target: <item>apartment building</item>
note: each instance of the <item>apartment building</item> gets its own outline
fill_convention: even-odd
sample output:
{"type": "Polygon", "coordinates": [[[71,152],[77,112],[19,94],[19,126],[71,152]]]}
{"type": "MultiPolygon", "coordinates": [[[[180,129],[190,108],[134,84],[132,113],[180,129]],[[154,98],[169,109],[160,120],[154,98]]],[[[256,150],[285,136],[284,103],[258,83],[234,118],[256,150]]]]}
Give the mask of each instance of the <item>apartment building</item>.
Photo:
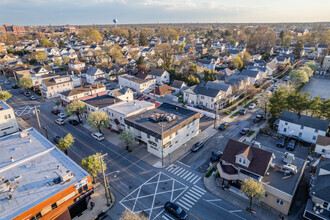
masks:
{"type": "Polygon", "coordinates": [[[205,86],[197,85],[190,88],[183,90],[183,95],[184,103],[186,103],[192,105],[202,105],[210,109],[219,108],[221,107],[220,102],[224,97],[223,92],[218,89],[210,88],[205,86]]]}
{"type": "Polygon", "coordinates": [[[67,73],[66,75],[62,76],[57,75],[49,78],[43,79],[41,83],[44,96],[47,98],[51,98],[60,96],[60,93],[71,90],[75,87],[73,85],[73,81],[71,78],[67,73]]]}
{"type": "Polygon", "coordinates": [[[0,101],[0,137],[16,132],[20,129],[19,128],[16,121],[15,115],[13,110],[6,102],[2,101],[0,101]]]}
{"type": "Polygon", "coordinates": [[[118,82],[122,87],[126,87],[130,88],[139,93],[144,93],[142,92],[148,91],[153,88],[154,88],[156,83],[156,79],[154,78],[144,77],[146,78],[141,78],[139,77],[126,74],[118,76],[118,82]]]}

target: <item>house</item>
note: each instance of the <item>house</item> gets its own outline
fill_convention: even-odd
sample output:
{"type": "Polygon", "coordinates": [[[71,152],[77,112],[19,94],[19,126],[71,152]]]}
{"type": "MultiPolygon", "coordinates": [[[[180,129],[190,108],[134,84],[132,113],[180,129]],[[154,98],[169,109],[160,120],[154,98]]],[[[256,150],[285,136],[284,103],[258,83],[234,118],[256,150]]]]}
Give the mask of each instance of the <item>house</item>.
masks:
{"type": "Polygon", "coordinates": [[[232,86],[232,92],[236,94],[240,92],[241,91],[245,90],[247,87],[251,85],[251,81],[249,76],[245,75],[231,75],[233,76],[229,76],[226,80],[226,83],[232,86]]]}
{"type": "Polygon", "coordinates": [[[224,80],[230,76],[232,75],[236,75],[240,73],[240,71],[238,70],[231,70],[228,68],[224,68],[226,69],[220,70],[219,71],[216,75],[217,79],[220,80],[224,80]]]}
{"type": "Polygon", "coordinates": [[[0,101],[0,137],[16,132],[20,129],[19,128],[17,124],[14,112],[12,108],[6,102],[2,101],[0,101]]]}
{"type": "Polygon", "coordinates": [[[107,112],[109,116],[110,126],[111,130],[121,131],[125,130],[125,118],[135,115],[139,114],[148,110],[154,109],[155,105],[152,103],[145,101],[138,101],[134,100],[136,101],[131,101],[121,102],[111,105],[107,107],[107,112]]]}
{"type": "Polygon", "coordinates": [[[102,48],[98,45],[93,45],[89,47],[90,50],[95,51],[100,51],[101,49],[102,48]]]}
{"type": "Polygon", "coordinates": [[[327,70],[329,70],[330,68],[330,55],[328,55],[324,57],[322,65],[322,69],[327,70]]]}
{"type": "Polygon", "coordinates": [[[48,99],[49,98],[57,97],[60,96],[60,93],[71,90],[74,88],[72,79],[71,78],[68,74],[67,75],[61,76],[56,75],[48,78],[42,79],[41,84],[44,96],[48,99]]]}
{"type": "Polygon", "coordinates": [[[65,106],[74,101],[81,101],[93,98],[97,96],[101,96],[106,94],[108,93],[105,86],[104,85],[96,84],[90,84],[88,85],[84,85],[77,87],[74,88],[70,90],[60,93],[61,102],[62,106],[65,106]]]}
{"type": "Polygon", "coordinates": [[[108,95],[109,95],[122,100],[125,101],[133,101],[134,99],[133,93],[132,89],[131,89],[127,87],[118,86],[120,87],[119,88],[108,91],[108,95]]]}
{"type": "Polygon", "coordinates": [[[71,159],[44,136],[38,132],[35,128],[30,128],[19,132],[0,138],[1,145],[0,152],[6,159],[2,160],[0,172],[1,179],[0,180],[1,189],[0,200],[0,219],[72,219],[80,214],[87,209],[88,199],[93,192],[93,187],[89,173],[71,159]]]}
{"type": "Polygon", "coordinates": [[[274,58],[274,62],[278,65],[283,65],[285,66],[286,64],[290,64],[290,58],[286,56],[281,56],[274,58]]]}
{"type": "Polygon", "coordinates": [[[100,96],[97,96],[93,98],[82,101],[85,103],[86,107],[87,114],[88,114],[95,111],[102,111],[107,113],[107,107],[108,107],[116,103],[122,102],[122,100],[116,98],[108,95],[104,95],[100,96]]]}
{"type": "Polygon", "coordinates": [[[202,105],[209,109],[219,108],[219,102],[223,99],[224,95],[223,92],[218,89],[209,88],[204,86],[198,85],[193,86],[193,87],[183,90],[183,99],[184,103],[186,103],[190,105],[202,105]]]}
{"type": "Polygon", "coordinates": [[[316,144],[314,152],[318,154],[330,154],[330,137],[319,135],[317,137],[316,144]]]}
{"type": "Polygon", "coordinates": [[[87,71],[86,74],[86,79],[88,83],[92,84],[101,83],[105,83],[105,75],[103,71],[98,68],[90,66],[89,66],[87,71]]]}
{"type": "Polygon", "coordinates": [[[328,130],[329,121],[316,118],[288,111],[282,111],[282,112],[279,118],[278,133],[284,135],[288,137],[292,137],[306,142],[315,144],[317,139],[318,135],[325,136],[328,130]]]}
{"type": "Polygon", "coordinates": [[[267,63],[266,66],[266,67],[268,71],[268,75],[271,76],[275,74],[277,70],[277,66],[275,62],[273,61],[271,61],[267,63]]]}
{"type": "Polygon", "coordinates": [[[152,94],[158,97],[163,97],[163,96],[172,94],[175,90],[171,87],[165,84],[163,85],[157,86],[153,89],[155,90],[151,90],[150,94],[152,94]]]}
{"type": "Polygon", "coordinates": [[[260,71],[256,69],[244,69],[241,71],[241,75],[244,75],[249,77],[250,83],[252,85],[262,82],[265,77],[263,73],[260,71]]]}
{"type": "Polygon", "coordinates": [[[277,151],[271,152],[258,147],[254,147],[242,142],[231,139],[230,138],[217,165],[217,168],[220,176],[219,181],[222,188],[241,195],[243,194],[239,191],[242,183],[245,179],[251,178],[256,181],[262,184],[265,190],[265,196],[261,203],[261,207],[267,207],[268,210],[278,213],[279,212],[285,215],[288,215],[296,190],[302,176],[306,163],[304,160],[297,158],[289,165],[283,162],[284,157],[284,153],[277,151]]]}
{"type": "Polygon", "coordinates": [[[167,70],[157,69],[153,69],[147,74],[151,77],[155,79],[156,79],[156,83],[159,85],[168,84],[170,83],[170,76],[169,72],[165,71],[167,70]]]}
{"type": "Polygon", "coordinates": [[[200,113],[181,107],[167,103],[164,103],[155,109],[146,111],[136,115],[125,118],[124,121],[126,125],[126,130],[131,131],[135,138],[146,144],[148,152],[160,158],[164,158],[165,157],[179,148],[184,146],[185,143],[190,140],[198,134],[199,134],[199,127],[200,113]]]}
{"type": "Polygon", "coordinates": [[[42,66],[39,66],[35,67],[31,67],[30,72],[32,77],[40,77],[38,76],[46,75],[50,73],[50,72],[51,71],[46,68],[42,66]]]}
{"type": "Polygon", "coordinates": [[[171,85],[171,86],[175,91],[175,93],[179,93],[180,92],[182,88],[187,86],[185,82],[183,81],[178,80],[174,80],[171,85]]]}
{"type": "Polygon", "coordinates": [[[215,69],[216,64],[214,59],[209,59],[203,58],[205,59],[199,59],[197,60],[197,64],[200,68],[201,67],[208,69],[212,71],[216,70],[215,69]]]}
{"type": "Polygon", "coordinates": [[[230,84],[226,84],[221,82],[217,80],[215,81],[209,81],[205,84],[205,88],[206,87],[219,90],[223,92],[223,98],[226,98],[232,94],[232,86],[230,84]]]}
{"type": "Polygon", "coordinates": [[[330,187],[330,158],[321,158],[317,166],[315,174],[312,178],[310,187],[309,192],[310,197],[305,208],[303,215],[304,219],[311,220],[328,220],[330,215],[330,193],[329,195],[330,187]]]}
{"type": "Polygon", "coordinates": [[[85,63],[83,62],[71,60],[68,64],[68,67],[71,69],[80,70],[84,68],[85,68],[85,63]]]}
{"type": "Polygon", "coordinates": [[[59,56],[60,55],[59,51],[55,48],[47,48],[49,49],[45,49],[45,54],[46,52],[47,56],[59,56]]]}
{"type": "Polygon", "coordinates": [[[126,74],[118,76],[118,84],[122,86],[123,87],[127,87],[133,89],[133,91],[140,93],[142,93],[151,89],[154,88],[156,83],[156,79],[147,76],[149,75],[145,74],[144,75],[146,76],[139,76],[143,74],[139,74],[137,76],[127,75],[129,74],[126,74]]]}
{"type": "Polygon", "coordinates": [[[153,55],[155,54],[154,50],[151,48],[146,48],[142,49],[139,53],[139,55],[144,57],[148,56],[153,55]]]}

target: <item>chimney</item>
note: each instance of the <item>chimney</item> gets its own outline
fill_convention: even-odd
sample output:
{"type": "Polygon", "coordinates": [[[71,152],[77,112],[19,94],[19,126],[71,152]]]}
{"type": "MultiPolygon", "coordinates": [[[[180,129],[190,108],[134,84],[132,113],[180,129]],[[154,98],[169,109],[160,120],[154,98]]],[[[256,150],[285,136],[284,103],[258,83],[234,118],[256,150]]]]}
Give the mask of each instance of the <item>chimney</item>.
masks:
{"type": "Polygon", "coordinates": [[[10,157],[12,163],[13,161],[14,163],[14,157],[10,157]]]}
{"type": "Polygon", "coordinates": [[[32,141],[30,137],[28,139],[29,143],[33,142],[32,141]]]}
{"type": "Polygon", "coordinates": [[[136,102],[134,100],[134,106],[136,106],[136,102]]]}
{"type": "Polygon", "coordinates": [[[178,112],[178,107],[176,107],[176,112],[178,112]]]}
{"type": "Polygon", "coordinates": [[[99,89],[99,84],[97,84],[97,89],[99,89]]]}

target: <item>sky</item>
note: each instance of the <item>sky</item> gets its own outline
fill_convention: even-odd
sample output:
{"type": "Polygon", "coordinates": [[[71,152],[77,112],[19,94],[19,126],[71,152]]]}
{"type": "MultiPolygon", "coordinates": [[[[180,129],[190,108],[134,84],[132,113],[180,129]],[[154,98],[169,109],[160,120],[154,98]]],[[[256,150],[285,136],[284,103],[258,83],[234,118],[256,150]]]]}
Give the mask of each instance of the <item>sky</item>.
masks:
{"type": "Polygon", "coordinates": [[[0,0],[0,24],[29,25],[63,25],[67,24],[74,25],[111,24],[114,18],[118,19],[119,24],[162,23],[239,23],[267,23],[290,22],[330,22],[330,0],[0,0]]]}

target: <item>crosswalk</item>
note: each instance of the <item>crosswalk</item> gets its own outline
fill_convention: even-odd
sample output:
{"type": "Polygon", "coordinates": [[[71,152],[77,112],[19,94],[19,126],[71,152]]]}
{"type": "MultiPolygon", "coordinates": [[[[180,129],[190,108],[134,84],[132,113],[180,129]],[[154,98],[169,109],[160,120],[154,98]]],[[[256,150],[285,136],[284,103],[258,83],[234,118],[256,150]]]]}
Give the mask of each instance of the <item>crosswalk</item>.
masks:
{"type": "MultiPolygon", "coordinates": [[[[175,201],[175,203],[182,207],[185,211],[189,211],[198,201],[206,192],[205,190],[197,186],[194,186],[188,190],[179,200],[175,201]]],[[[168,214],[169,213],[164,213],[162,216],[163,219],[168,220],[172,220],[175,219],[168,214]]]]}
{"type": "Polygon", "coordinates": [[[201,177],[186,169],[177,165],[172,165],[168,167],[167,166],[166,170],[175,175],[191,183],[195,184],[203,177],[201,177]]]}

